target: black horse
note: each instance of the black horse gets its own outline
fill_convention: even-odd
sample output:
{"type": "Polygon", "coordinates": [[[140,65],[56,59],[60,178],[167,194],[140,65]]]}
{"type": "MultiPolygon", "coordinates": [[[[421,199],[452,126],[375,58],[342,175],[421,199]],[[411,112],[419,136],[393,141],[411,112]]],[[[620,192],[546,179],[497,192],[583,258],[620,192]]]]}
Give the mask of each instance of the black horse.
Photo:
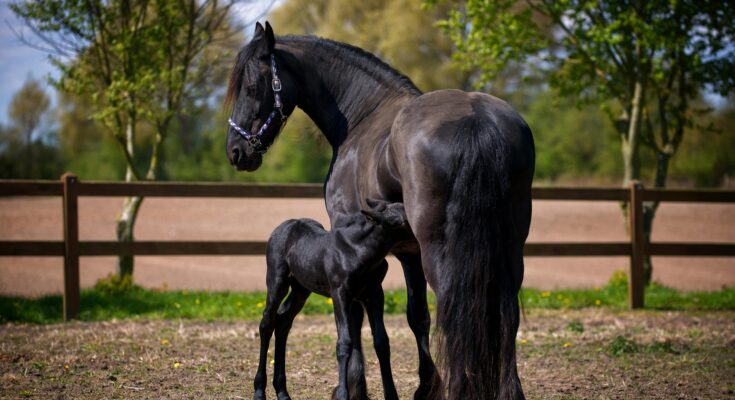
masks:
{"type": "Polygon", "coordinates": [[[523,249],[531,220],[531,189],[535,154],[531,131],[517,112],[505,102],[488,94],[443,90],[422,94],[408,79],[372,55],[349,45],[312,37],[290,36],[275,38],[270,25],[257,25],[253,39],[239,53],[230,79],[228,98],[234,102],[226,144],[229,161],[239,170],[255,171],[261,164],[262,157],[295,107],[300,107],[317,124],[333,148],[333,158],[325,186],[326,207],[333,226],[364,208],[363,199],[374,198],[403,203],[414,238],[396,244],[391,251],[401,261],[409,294],[407,319],[418,340],[420,384],[413,398],[442,398],[472,400],[524,398],[516,367],[515,340],[519,322],[518,294],[523,278],[523,249]],[[437,323],[436,338],[442,383],[430,358],[428,339],[430,320],[426,299],[427,280],[437,295],[437,323]]]}
{"type": "Polygon", "coordinates": [[[302,308],[310,293],[314,292],[334,299],[334,311],[338,334],[339,385],[335,390],[334,397],[341,398],[348,393],[352,399],[367,399],[366,383],[360,360],[351,364],[358,368],[349,372],[352,376],[347,380],[348,357],[362,357],[360,335],[365,308],[373,334],[374,347],[380,364],[385,400],[399,399],[391,373],[389,340],[383,321],[384,294],[381,285],[388,268],[385,256],[399,237],[407,231],[405,211],[402,203],[368,202],[370,208],[348,219],[344,225],[327,232],[322,225],[311,219],[288,220],[277,227],[271,235],[267,248],[267,298],[260,326],[261,343],[259,365],[254,382],[254,400],[265,400],[267,353],[271,336],[276,331],[274,374],[273,384],[279,400],[290,399],[286,388],[285,359],[286,340],[294,318],[302,308]],[[288,298],[281,304],[288,293],[288,298]]]}

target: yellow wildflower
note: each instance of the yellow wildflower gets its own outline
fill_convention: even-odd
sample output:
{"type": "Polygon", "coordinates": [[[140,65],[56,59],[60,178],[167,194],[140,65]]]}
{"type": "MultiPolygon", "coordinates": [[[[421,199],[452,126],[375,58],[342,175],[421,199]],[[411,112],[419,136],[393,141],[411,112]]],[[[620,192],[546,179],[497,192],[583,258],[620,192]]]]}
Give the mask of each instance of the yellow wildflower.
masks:
{"type": "Polygon", "coordinates": [[[595,301],[595,305],[599,305],[597,306],[601,305],[601,300],[597,299],[595,301]]]}
{"type": "Polygon", "coordinates": [[[541,293],[541,297],[550,297],[551,293],[547,291],[541,293]]]}
{"type": "Polygon", "coordinates": [[[165,346],[169,344],[169,340],[167,339],[162,339],[161,341],[161,345],[165,346]]]}
{"type": "Polygon", "coordinates": [[[569,342],[565,342],[563,345],[564,348],[568,348],[572,346],[573,345],[569,342]]]}
{"type": "Polygon", "coordinates": [[[327,304],[332,305],[333,305],[333,301],[332,298],[327,298],[326,301],[327,304]]]}
{"type": "Polygon", "coordinates": [[[174,362],[173,367],[174,369],[178,369],[179,368],[181,364],[178,362],[174,362]]]}

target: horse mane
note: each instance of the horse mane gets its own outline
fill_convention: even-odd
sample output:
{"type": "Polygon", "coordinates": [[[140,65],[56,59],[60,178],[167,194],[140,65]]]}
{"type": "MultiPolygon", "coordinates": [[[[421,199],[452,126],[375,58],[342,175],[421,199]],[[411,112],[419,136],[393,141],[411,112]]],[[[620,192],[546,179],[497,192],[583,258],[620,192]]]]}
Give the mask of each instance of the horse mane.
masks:
{"type": "MultiPolygon", "coordinates": [[[[288,35],[276,37],[276,44],[295,45],[299,47],[306,45],[312,46],[317,50],[327,52],[332,55],[332,60],[341,60],[342,64],[361,71],[371,78],[397,91],[419,96],[421,92],[409,78],[398,71],[373,54],[358,47],[341,42],[309,35],[288,35]]],[[[227,93],[225,99],[225,104],[230,104],[232,100],[238,96],[247,67],[255,52],[255,46],[251,41],[240,50],[230,76],[227,93]]],[[[333,62],[326,66],[333,74],[338,72],[333,70],[336,63],[333,62]]]]}
{"type": "Polygon", "coordinates": [[[224,102],[225,106],[230,105],[234,99],[238,97],[242,85],[242,81],[244,78],[244,74],[248,65],[248,61],[253,57],[255,51],[255,47],[251,41],[243,47],[239,52],[231,72],[227,91],[224,102]]]}
{"type": "MultiPolygon", "coordinates": [[[[333,40],[310,35],[289,35],[276,38],[276,43],[282,43],[289,44],[294,43],[311,45],[320,50],[325,50],[330,53],[335,61],[339,60],[344,64],[362,71],[375,80],[400,91],[405,91],[415,95],[420,95],[421,91],[417,88],[410,78],[395,69],[378,57],[371,53],[361,48],[345,43],[333,40]]],[[[335,62],[329,64],[328,68],[335,66],[335,62]]]]}

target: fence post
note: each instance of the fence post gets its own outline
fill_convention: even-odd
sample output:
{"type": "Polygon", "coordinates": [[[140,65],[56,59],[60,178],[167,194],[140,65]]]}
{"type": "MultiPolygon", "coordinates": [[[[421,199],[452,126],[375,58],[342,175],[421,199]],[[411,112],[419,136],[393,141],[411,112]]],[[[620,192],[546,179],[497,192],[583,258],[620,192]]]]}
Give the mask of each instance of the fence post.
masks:
{"type": "Polygon", "coordinates": [[[80,286],[79,263],[78,207],[77,185],[78,179],[74,174],[67,172],[61,178],[63,185],[63,219],[64,241],[64,282],[63,305],[63,316],[65,322],[78,317],[80,308],[80,286]]]}
{"type": "Polygon", "coordinates": [[[641,183],[637,181],[630,182],[630,200],[628,209],[629,217],[629,225],[631,248],[631,252],[629,278],[629,308],[635,309],[644,307],[644,291],[645,287],[644,276],[644,263],[646,251],[645,246],[645,241],[643,233],[643,204],[642,197],[643,187],[641,183]]]}

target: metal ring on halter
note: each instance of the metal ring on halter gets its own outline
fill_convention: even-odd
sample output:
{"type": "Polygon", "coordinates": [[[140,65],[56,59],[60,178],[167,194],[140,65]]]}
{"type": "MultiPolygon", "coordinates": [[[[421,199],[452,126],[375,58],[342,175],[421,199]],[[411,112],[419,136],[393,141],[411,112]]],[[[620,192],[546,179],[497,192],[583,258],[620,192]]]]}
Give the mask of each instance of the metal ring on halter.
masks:
{"type": "Polygon", "coordinates": [[[254,147],[255,147],[257,152],[262,154],[266,152],[268,148],[262,149],[258,149],[263,145],[260,139],[267,129],[272,123],[277,110],[281,118],[281,130],[285,124],[288,116],[283,113],[281,100],[279,92],[282,90],[282,83],[277,74],[275,56],[271,53],[272,89],[274,96],[274,109],[269,115],[266,120],[256,133],[253,134],[240,127],[231,117],[228,120],[229,125],[242,137],[254,147]]]}

